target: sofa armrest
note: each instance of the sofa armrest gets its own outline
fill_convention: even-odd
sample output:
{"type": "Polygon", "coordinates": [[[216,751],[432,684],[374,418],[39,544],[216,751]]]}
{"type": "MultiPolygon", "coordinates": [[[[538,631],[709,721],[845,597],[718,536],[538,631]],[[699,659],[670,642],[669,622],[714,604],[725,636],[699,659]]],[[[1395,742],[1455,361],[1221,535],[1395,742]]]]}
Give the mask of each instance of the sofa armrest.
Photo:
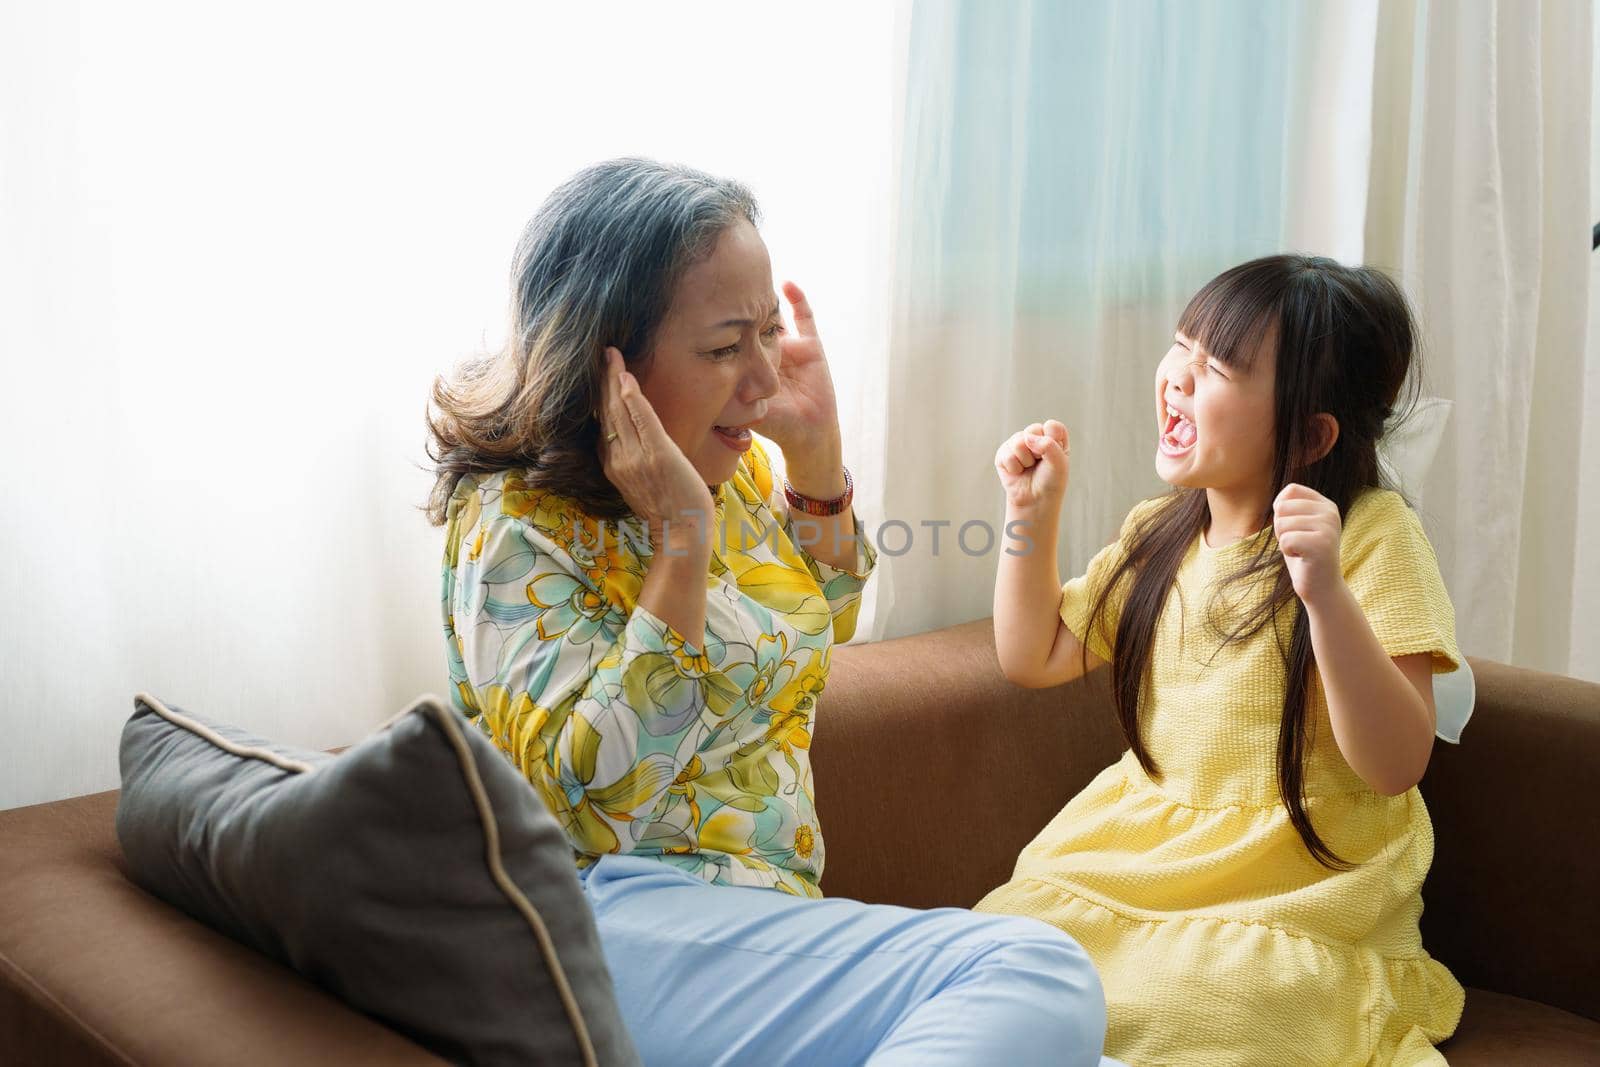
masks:
{"type": "Polygon", "coordinates": [[[131,883],[113,827],[118,794],[111,791],[0,812],[0,1064],[49,1064],[274,1065],[382,1064],[397,1067],[442,1067],[445,1061],[273,961],[177,911],[131,883]]]}
{"type": "Polygon", "coordinates": [[[1459,745],[1437,744],[1420,789],[1431,815],[1436,837],[1435,860],[1423,890],[1423,945],[1466,985],[1544,1002],[1592,1019],[1600,1018],[1600,835],[1596,829],[1596,802],[1588,790],[1600,768],[1600,685],[1472,658],[1477,690],[1477,707],[1459,745]]]}
{"type": "Polygon", "coordinates": [[[1124,747],[1102,669],[1081,681],[1048,690],[1023,690],[1004,679],[995,652],[990,618],[878,643],[835,647],[828,682],[821,700],[812,751],[819,819],[827,852],[822,885],[828,895],[920,907],[969,906],[1010,876],[1018,852],[1096,773],[1117,759],[1124,747]]]}

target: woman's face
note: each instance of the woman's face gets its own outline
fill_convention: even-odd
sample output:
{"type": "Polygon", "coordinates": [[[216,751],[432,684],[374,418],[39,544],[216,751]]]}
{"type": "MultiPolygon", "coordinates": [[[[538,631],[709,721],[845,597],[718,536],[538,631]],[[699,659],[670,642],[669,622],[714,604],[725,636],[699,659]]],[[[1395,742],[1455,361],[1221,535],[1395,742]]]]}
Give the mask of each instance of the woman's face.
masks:
{"type": "Polygon", "coordinates": [[[1179,332],[1156,371],[1157,474],[1173,486],[1252,492],[1270,488],[1275,444],[1275,343],[1267,337],[1249,372],[1221,365],[1199,343],[1179,332]]]}
{"type": "Polygon", "coordinates": [[[647,362],[634,374],[668,434],[710,486],[732,478],[742,452],[750,447],[749,426],[766,416],[766,400],[777,392],[782,320],[766,247],[754,226],[743,219],[720,234],[710,254],[689,268],[681,277],[647,362]]]}

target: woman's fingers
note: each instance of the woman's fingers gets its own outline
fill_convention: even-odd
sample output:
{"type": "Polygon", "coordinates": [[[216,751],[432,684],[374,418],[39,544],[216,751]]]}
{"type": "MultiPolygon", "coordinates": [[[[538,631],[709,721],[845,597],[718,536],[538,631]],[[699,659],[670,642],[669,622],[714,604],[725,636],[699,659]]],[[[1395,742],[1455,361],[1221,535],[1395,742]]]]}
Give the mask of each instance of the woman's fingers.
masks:
{"type": "Polygon", "coordinates": [[[783,283],[783,292],[790,305],[797,333],[801,336],[810,337],[817,336],[814,314],[807,298],[799,286],[790,280],[783,283]]]}
{"type": "Polygon", "coordinates": [[[605,351],[606,369],[602,390],[602,445],[608,448],[616,448],[625,444],[637,445],[639,438],[638,422],[632,415],[625,397],[624,381],[632,378],[624,369],[624,362],[619,350],[609,346],[605,351]]]}
{"type": "Polygon", "coordinates": [[[607,346],[602,353],[603,364],[600,385],[600,401],[595,415],[599,424],[600,438],[599,444],[602,458],[606,456],[613,442],[607,439],[613,431],[613,426],[616,420],[616,372],[612,354],[616,349],[607,346]]]}
{"type": "Polygon", "coordinates": [[[664,444],[671,443],[653,408],[632,374],[625,371],[620,376],[619,391],[626,417],[622,420],[633,435],[633,441],[645,450],[647,454],[660,454],[664,444]]]}

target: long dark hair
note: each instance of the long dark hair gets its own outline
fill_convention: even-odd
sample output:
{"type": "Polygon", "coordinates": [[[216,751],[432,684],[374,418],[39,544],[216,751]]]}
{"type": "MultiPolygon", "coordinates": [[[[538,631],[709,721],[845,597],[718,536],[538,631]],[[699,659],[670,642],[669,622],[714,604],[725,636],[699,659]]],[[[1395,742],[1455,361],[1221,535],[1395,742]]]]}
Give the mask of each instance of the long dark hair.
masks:
{"type": "MultiPolygon", "coordinates": [[[[1342,521],[1360,492],[1383,485],[1376,446],[1409,377],[1415,397],[1415,326],[1408,303],[1395,283],[1377,269],[1344,266],[1325,258],[1277,254],[1228,269],[1201,289],[1184,310],[1177,328],[1223,364],[1247,372],[1266,344],[1276,348],[1272,500],[1290,481],[1304,484],[1337,504],[1342,521]],[[1313,461],[1319,439],[1315,414],[1327,412],[1337,420],[1339,431],[1331,449],[1313,461]]],[[[1206,491],[1177,489],[1157,505],[1132,533],[1129,551],[1095,599],[1088,626],[1104,626],[1108,602],[1120,585],[1128,588],[1113,640],[1112,687],[1121,728],[1136,758],[1152,778],[1161,773],[1139,735],[1139,703],[1147,681],[1156,628],[1182,559],[1211,519],[1206,491]]],[[[1224,644],[1248,638],[1271,625],[1283,655],[1287,682],[1277,746],[1277,784],[1292,823],[1314,859],[1333,870],[1350,868],[1318,835],[1305,809],[1304,783],[1308,744],[1307,709],[1314,658],[1308,623],[1274,539],[1268,535],[1240,568],[1223,578],[1217,589],[1236,583],[1271,582],[1270,591],[1251,611],[1222,630],[1224,644]],[[1294,618],[1286,647],[1277,625],[1285,612],[1294,618]]],[[[1271,523],[1270,503],[1260,525],[1271,523]]]]}
{"type": "Polygon", "coordinates": [[[463,476],[523,466],[529,487],[548,488],[574,499],[587,514],[618,519],[629,509],[602,470],[596,444],[604,346],[616,346],[633,372],[646,362],[681,275],[709,251],[725,230],[743,220],[756,225],[760,209],[747,186],[686,167],[637,158],[621,158],[590,165],[553,191],[527,225],[518,244],[511,273],[510,335],[502,349],[467,360],[433,382],[426,451],[434,463],[435,482],[425,509],[432,524],[443,525],[455,487],[463,476]]]}

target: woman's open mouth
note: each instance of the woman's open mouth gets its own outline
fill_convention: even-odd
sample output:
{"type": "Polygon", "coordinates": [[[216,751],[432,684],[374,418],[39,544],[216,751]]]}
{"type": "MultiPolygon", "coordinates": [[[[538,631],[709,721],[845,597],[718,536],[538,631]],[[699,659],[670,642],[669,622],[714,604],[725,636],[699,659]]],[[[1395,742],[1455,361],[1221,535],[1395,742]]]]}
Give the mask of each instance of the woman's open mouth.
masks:
{"type": "Polygon", "coordinates": [[[1166,408],[1166,421],[1159,439],[1159,448],[1162,453],[1169,456],[1179,456],[1185,454],[1192,449],[1197,439],[1197,431],[1193,422],[1169,404],[1166,408]]]}
{"type": "Polygon", "coordinates": [[[738,452],[743,452],[749,449],[752,443],[752,431],[747,427],[735,427],[713,426],[714,432],[725,445],[738,452]]]}

